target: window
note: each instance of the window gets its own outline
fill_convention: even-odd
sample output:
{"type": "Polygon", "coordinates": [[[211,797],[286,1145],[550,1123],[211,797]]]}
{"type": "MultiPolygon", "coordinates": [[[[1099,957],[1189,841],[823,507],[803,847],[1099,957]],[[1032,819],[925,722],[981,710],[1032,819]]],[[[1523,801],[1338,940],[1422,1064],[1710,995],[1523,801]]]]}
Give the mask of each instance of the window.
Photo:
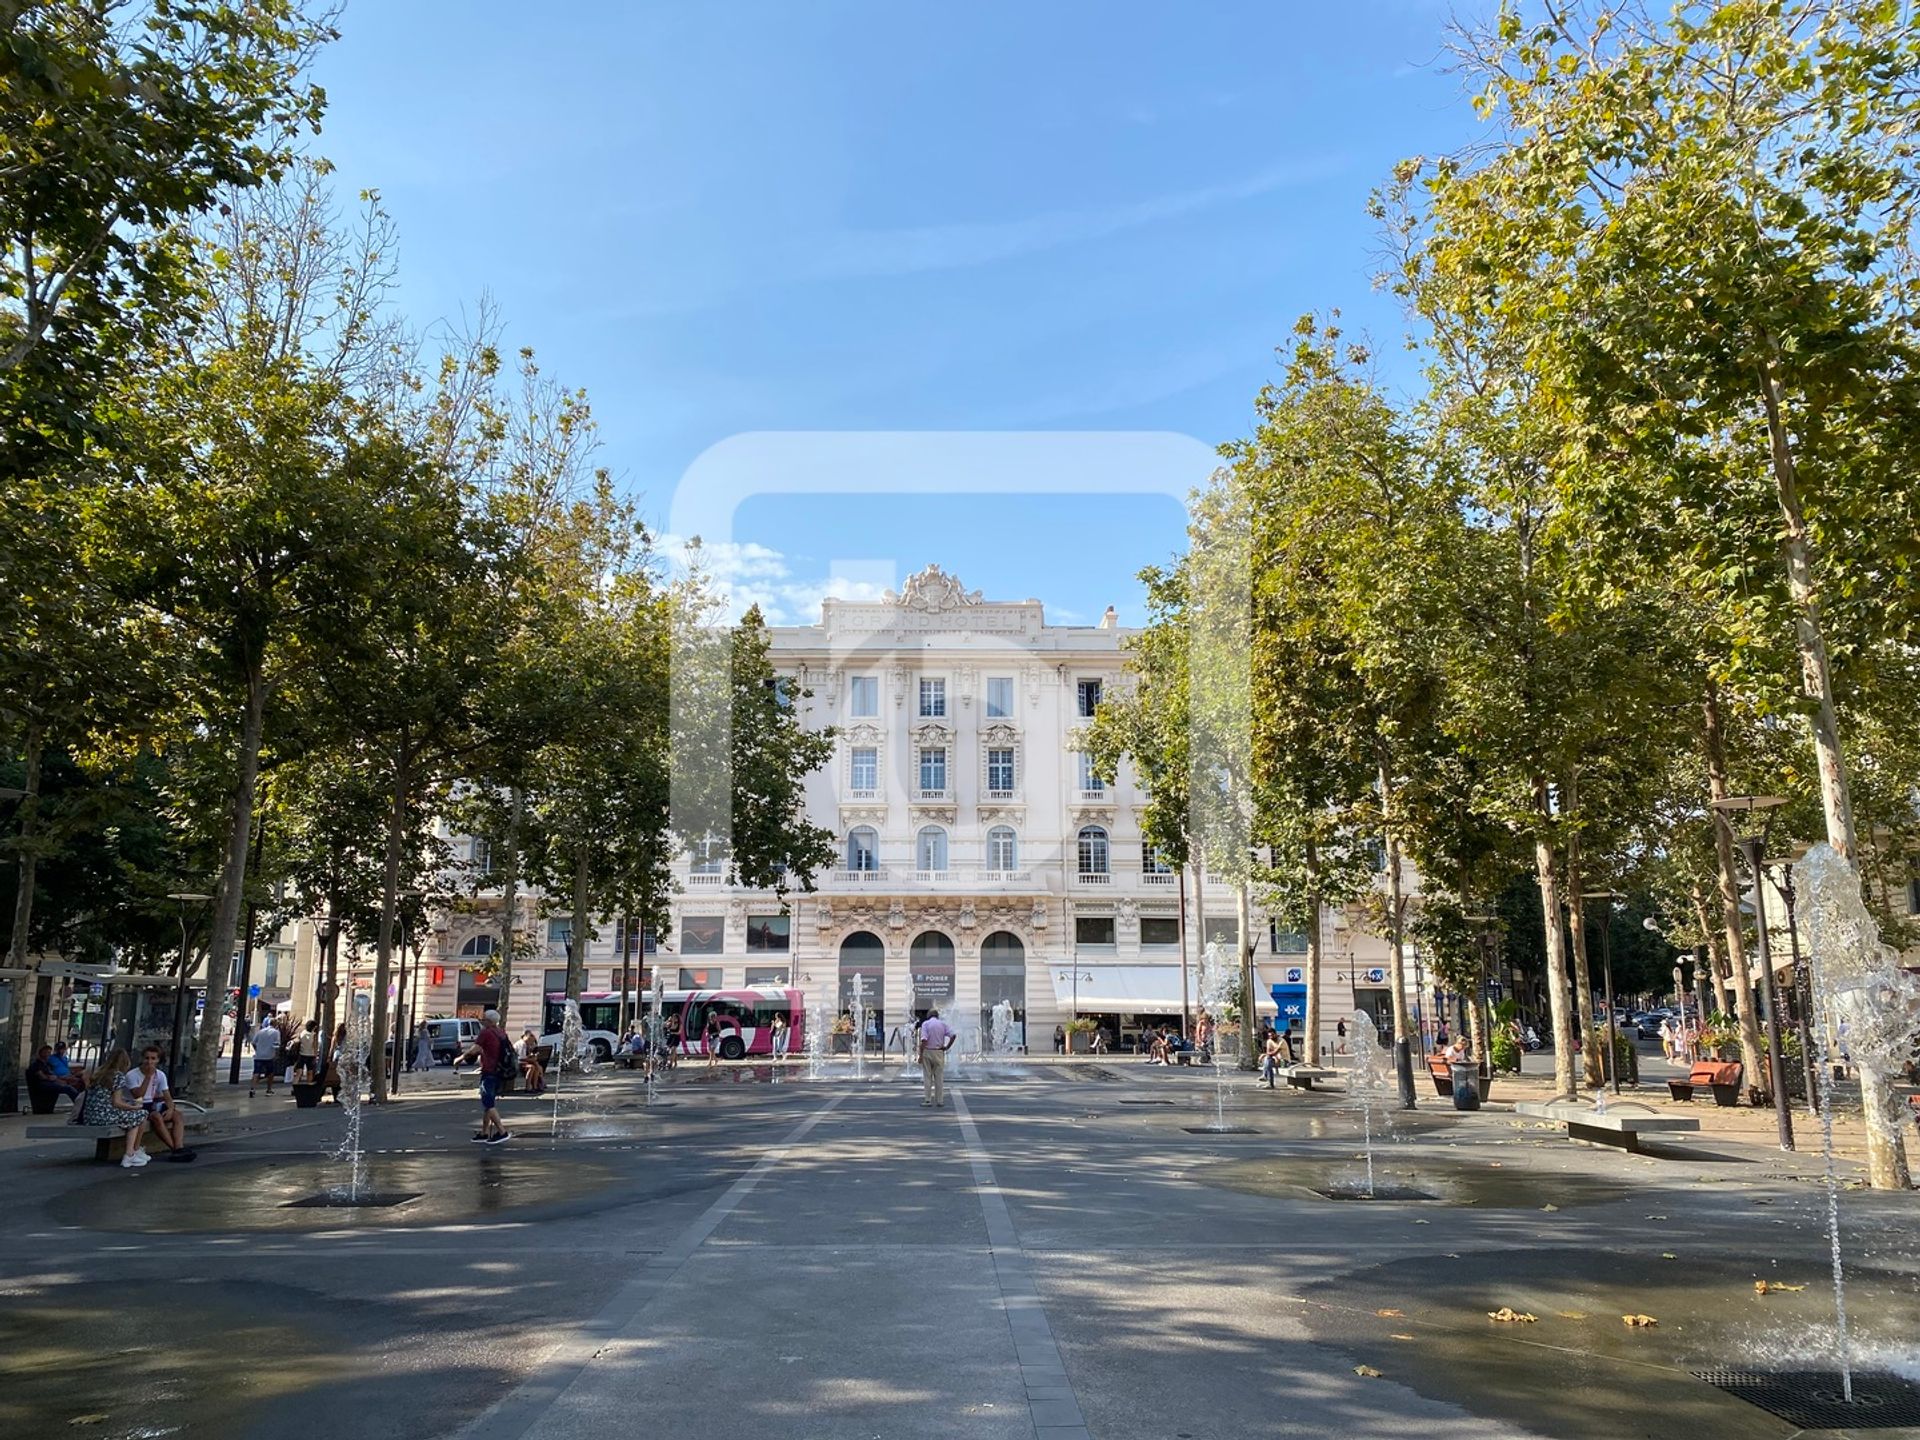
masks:
{"type": "Polygon", "coordinates": [[[693,968],[681,967],[679,971],[679,979],[678,988],[684,990],[698,990],[716,988],[720,985],[722,972],[717,968],[693,968]]]}
{"type": "Polygon", "coordinates": [[[1148,874],[1171,874],[1171,868],[1158,848],[1150,842],[1142,842],[1142,872],[1148,874]]]}
{"type": "Polygon", "coordinates": [[[1920,916],[1920,875],[1909,881],[1908,892],[1908,908],[1911,915],[1920,916]]]}
{"type": "Polygon", "coordinates": [[[1231,916],[1223,918],[1210,918],[1206,919],[1203,944],[1218,943],[1224,947],[1231,948],[1237,946],[1238,940],[1237,920],[1231,916]]]}
{"type": "Polygon", "coordinates": [[[872,792],[878,790],[878,772],[877,747],[856,747],[851,751],[849,777],[850,788],[855,791],[872,792]]]}
{"type": "Polygon", "coordinates": [[[1082,718],[1094,718],[1101,698],[1101,681],[1097,679],[1082,679],[1077,682],[1077,715],[1082,718]]]}
{"type": "Polygon", "coordinates": [[[1141,946],[1177,946],[1180,940],[1178,919],[1171,917],[1143,917],[1139,920],[1141,946]]]}
{"type": "MultiPolygon", "coordinates": [[[[789,968],[782,966],[748,966],[745,972],[745,983],[748,987],[785,986],[789,984],[789,968]]],[[[770,1011],[769,1019],[761,1023],[770,1024],[770,1011]]]]}
{"type": "Polygon", "coordinates": [[[922,678],[919,683],[919,716],[929,718],[942,718],[946,716],[946,691],[944,679],[922,678]]]}
{"type": "Polygon", "coordinates": [[[1075,922],[1075,938],[1077,947],[1111,946],[1115,944],[1115,919],[1111,916],[1077,916],[1075,922]]]}
{"type": "Polygon", "coordinates": [[[1305,933],[1281,929],[1276,922],[1270,922],[1269,933],[1270,949],[1273,954],[1302,955],[1308,952],[1307,937],[1305,933]]]}
{"type": "Polygon", "coordinates": [[[947,787],[947,753],[945,747],[926,747],[921,749],[919,757],[919,788],[923,793],[943,794],[947,787]]]}
{"type": "Polygon", "coordinates": [[[548,920],[547,931],[548,948],[566,950],[571,945],[572,929],[572,917],[553,917],[548,920]]]}
{"type": "Polygon", "coordinates": [[[567,971],[563,968],[550,968],[543,971],[543,980],[542,995],[565,994],[567,971]]]}
{"type": "Polygon", "coordinates": [[[864,872],[874,872],[878,870],[877,858],[878,838],[876,830],[871,827],[862,826],[850,830],[847,841],[847,858],[846,867],[849,871],[864,872]]]}
{"type": "Polygon", "coordinates": [[[850,716],[858,718],[873,718],[879,715],[879,701],[878,676],[855,676],[850,679],[849,708],[850,716]]]}
{"type": "Polygon", "coordinates": [[[1081,829],[1078,835],[1078,870],[1081,875],[1109,873],[1109,840],[1107,832],[1101,826],[1089,825],[1081,829]]]}
{"type": "Polygon", "coordinates": [[[793,677],[778,675],[770,682],[775,702],[779,708],[788,710],[792,708],[794,696],[798,688],[797,684],[793,677]]]}
{"type": "Polygon", "coordinates": [[[746,928],[746,949],[748,953],[786,953],[790,947],[790,915],[755,915],[748,918],[746,928]]]}
{"type": "Polygon", "coordinates": [[[286,984],[291,984],[294,959],[294,952],[289,947],[273,946],[266,949],[263,985],[268,988],[274,988],[286,984]]]}
{"type": "Polygon", "coordinates": [[[721,954],[724,947],[724,916],[685,916],[682,921],[681,950],[682,954],[721,954]]]}
{"type": "Polygon", "coordinates": [[[988,789],[990,793],[1004,796],[1012,794],[1015,788],[1015,751],[1010,748],[994,748],[987,751],[987,771],[988,789]]]}
{"type": "Polygon", "coordinates": [[[1012,871],[1017,869],[1017,844],[1015,831],[1009,826],[996,826],[989,831],[987,837],[987,869],[997,871],[1012,871]]]}
{"type": "Polygon", "coordinates": [[[487,957],[495,954],[498,947],[498,938],[490,932],[472,936],[464,945],[459,953],[462,958],[487,957]]]}
{"type": "Polygon", "coordinates": [[[691,848],[690,869],[693,874],[711,875],[720,873],[723,867],[723,857],[721,844],[717,839],[709,838],[695,843],[691,848]]]}
{"type": "Polygon", "coordinates": [[[988,677],[986,695],[986,714],[988,718],[1010,718],[1013,714],[1013,677],[988,677]]]}
{"type": "Polygon", "coordinates": [[[1373,871],[1377,873],[1385,873],[1387,866],[1387,853],[1384,844],[1378,840],[1371,840],[1366,843],[1373,871]]]}
{"type": "Polygon", "coordinates": [[[1078,775],[1079,789],[1083,792],[1091,794],[1104,792],[1105,787],[1104,782],[1096,770],[1094,757],[1090,752],[1080,751],[1078,755],[1078,775]]]}
{"type": "Polygon", "coordinates": [[[485,875],[492,873],[492,849],[490,841],[482,837],[473,837],[469,844],[469,854],[471,869],[478,874],[485,875]]]}
{"type": "Polygon", "coordinates": [[[649,929],[644,929],[639,922],[630,916],[621,916],[616,923],[616,954],[630,956],[643,951],[648,955],[658,951],[658,935],[649,929]]]}
{"type": "Polygon", "coordinates": [[[919,831],[916,844],[917,868],[922,871],[940,872],[947,870],[947,834],[940,826],[926,826],[919,831]]]}

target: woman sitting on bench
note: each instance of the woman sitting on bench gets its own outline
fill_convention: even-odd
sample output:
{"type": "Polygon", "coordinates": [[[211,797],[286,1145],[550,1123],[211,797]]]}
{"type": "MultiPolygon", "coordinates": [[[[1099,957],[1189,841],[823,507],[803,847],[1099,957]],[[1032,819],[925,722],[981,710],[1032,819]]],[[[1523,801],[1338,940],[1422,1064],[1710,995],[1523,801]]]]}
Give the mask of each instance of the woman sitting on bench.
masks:
{"type": "Polygon", "coordinates": [[[543,1093],[545,1071],[540,1059],[540,1042],[532,1030],[528,1028],[523,1035],[521,1058],[522,1077],[529,1094],[543,1093]]]}
{"type": "Polygon", "coordinates": [[[117,1049],[105,1063],[96,1069],[84,1097],[76,1123],[93,1126],[109,1126],[124,1131],[125,1152],[121,1163],[123,1168],[136,1168],[149,1162],[142,1144],[148,1117],[143,1109],[123,1106],[117,1101],[118,1094],[130,1080],[130,1074],[135,1068],[126,1049],[117,1049]]]}

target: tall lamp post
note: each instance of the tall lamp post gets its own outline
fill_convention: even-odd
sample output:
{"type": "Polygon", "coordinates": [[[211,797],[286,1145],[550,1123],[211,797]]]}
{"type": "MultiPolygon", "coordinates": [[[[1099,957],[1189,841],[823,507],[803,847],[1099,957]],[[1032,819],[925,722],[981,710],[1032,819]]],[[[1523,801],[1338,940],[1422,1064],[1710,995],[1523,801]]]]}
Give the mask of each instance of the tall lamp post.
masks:
{"type": "Polygon", "coordinates": [[[1811,995],[1811,979],[1801,954],[1798,942],[1794,872],[1791,860],[1784,859],[1773,862],[1771,868],[1778,868],[1782,877],[1782,889],[1786,906],[1788,933],[1794,980],[1794,1008],[1798,1016],[1806,1097],[1810,1113],[1817,1113],[1819,1104],[1812,1039],[1813,1013],[1811,995]]]}
{"type": "Polygon", "coordinates": [[[1736,814],[1748,816],[1748,833],[1735,839],[1744,856],[1753,882],[1757,950],[1761,966],[1767,1018],[1769,1085],[1776,1115],[1779,1146],[1785,1151],[1795,1150],[1791,1113],[1786,1093],[1776,985],[1773,969],[1765,903],[1766,880],[1763,854],[1771,817],[1755,832],[1750,819],[1757,812],[1769,812],[1786,803],[1780,796],[1741,795],[1719,798],[1710,803],[1730,819],[1736,814]]]}
{"type": "MultiPolygon", "coordinates": [[[[211,901],[213,896],[198,892],[169,892],[166,898],[178,902],[180,909],[181,945],[167,1069],[171,1075],[178,1075],[187,987],[189,960],[189,932],[188,907],[192,904],[211,901]]],[[[212,988],[212,957],[209,955],[209,994],[212,988]]]]}
{"type": "Polygon", "coordinates": [[[1618,1066],[1614,992],[1610,962],[1610,935],[1615,901],[1624,898],[1624,893],[1610,890],[1586,890],[1584,898],[1604,901],[1602,932],[1603,977],[1607,1022],[1606,1073],[1615,1096],[1622,1093],[1618,1066]]]}
{"type": "MultiPolygon", "coordinates": [[[[403,890],[396,895],[401,907],[401,932],[400,967],[391,998],[393,1002],[393,1026],[389,1066],[389,1094],[400,1094],[400,1073],[405,1060],[404,1045],[407,1028],[407,1016],[404,1003],[407,996],[409,942],[418,938],[414,933],[413,918],[408,902],[422,898],[424,892],[417,890],[403,890]]],[[[417,974],[419,958],[417,951],[414,957],[414,967],[417,974]]]]}

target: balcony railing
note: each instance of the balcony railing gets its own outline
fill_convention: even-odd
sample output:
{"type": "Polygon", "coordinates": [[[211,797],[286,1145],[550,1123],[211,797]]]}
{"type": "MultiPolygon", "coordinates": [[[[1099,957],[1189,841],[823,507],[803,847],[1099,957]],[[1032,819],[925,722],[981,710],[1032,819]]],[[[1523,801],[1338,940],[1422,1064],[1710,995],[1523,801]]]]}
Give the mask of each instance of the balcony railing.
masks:
{"type": "Polygon", "coordinates": [[[1097,788],[1089,789],[1083,788],[1076,792],[1078,801],[1084,803],[1104,803],[1109,800],[1111,792],[1104,788],[1097,788]]]}
{"type": "Polygon", "coordinates": [[[842,799],[846,801],[870,801],[879,798],[879,789],[872,787],[852,787],[843,792],[842,799]]]}
{"type": "Polygon", "coordinates": [[[1075,879],[1077,884],[1087,886],[1106,886],[1112,884],[1112,875],[1107,872],[1097,872],[1081,871],[1076,873],[1075,879]]]}
{"type": "Polygon", "coordinates": [[[867,869],[837,869],[831,873],[831,882],[836,885],[852,887],[873,886],[885,883],[889,873],[885,868],[871,868],[867,869]]]}
{"type": "Polygon", "coordinates": [[[1017,789],[1011,788],[999,789],[990,787],[985,793],[985,799],[992,801],[1012,801],[1016,799],[1018,794],[1017,789]]]}
{"type": "Polygon", "coordinates": [[[952,792],[944,787],[936,789],[916,788],[913,793],[913,799],[917,802],[946,802],[951,800],[952,792]]]}
{"type": "Polygon", "coordinates": [[[945,887],[1033,885],[1038,878],[1033,870],[1025,868],[1001,869],[965,864],[951,863],[941,869],[895,869],[851,870],[839,868],[823,873],[820,881],[824,887],[836,889],[869,889],[893,886],[945,887]]]}
{"type": "Polygon", "coordinates": [[[687,883],[690,888],[699,887],[721,887],[727,885],[727,879],[724,872],[691,872],[687,877],[687,883]]]}
{"type": "Polygon", "coordinates": [[[1176,884],[1178,878],[1175,872],[1168,871],[1144,871],[1141,875],[1141,881],[1143,885],[1152,886],[1166,886],[1170,887],[1176,884]]]}

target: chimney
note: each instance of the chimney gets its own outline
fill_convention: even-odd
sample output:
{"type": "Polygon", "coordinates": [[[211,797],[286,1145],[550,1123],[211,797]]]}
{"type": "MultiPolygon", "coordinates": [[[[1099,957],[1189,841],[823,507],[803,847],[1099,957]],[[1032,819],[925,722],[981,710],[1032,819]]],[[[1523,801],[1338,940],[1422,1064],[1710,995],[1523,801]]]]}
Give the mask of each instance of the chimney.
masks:
{"type": "Polygon", "coordinates": [[[1117,628],[1117,613],[1115,607],[1109,605],[1105,610],[1099,623],[1099,628],[1109,630],[1117,628]]]}

